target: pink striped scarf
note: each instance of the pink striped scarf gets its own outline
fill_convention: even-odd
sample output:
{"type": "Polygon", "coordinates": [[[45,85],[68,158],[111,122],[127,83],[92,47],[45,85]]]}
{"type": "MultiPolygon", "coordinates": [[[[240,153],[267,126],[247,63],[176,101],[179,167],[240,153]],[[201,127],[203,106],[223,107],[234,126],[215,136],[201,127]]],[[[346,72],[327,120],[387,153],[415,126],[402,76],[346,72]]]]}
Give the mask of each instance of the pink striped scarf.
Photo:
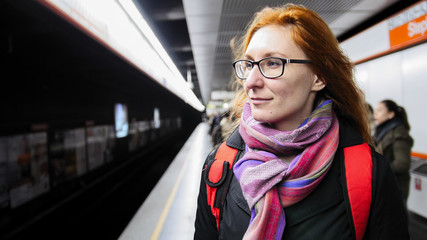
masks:
{"type": "Polygon", "coordinates": [[[239,131],[246,145],[246,153],[235,165],[234,172],[241,186],[245,198],[252,212],[249,226],[243,239],[281,239],[286,225],[284,208],[299,202],[312,192],[319,184],[331,166],[339,141],[338,135],[339,125],[336,117],[332,109],[332,103],[329,99],[320,103],[309,118],[298,128],[288,132],[276,130],[263,123],[257,121],[252,117],[250,105],[246,102],[239,131]],[[288,165],[276,156],[296,156],[288,165]]]}

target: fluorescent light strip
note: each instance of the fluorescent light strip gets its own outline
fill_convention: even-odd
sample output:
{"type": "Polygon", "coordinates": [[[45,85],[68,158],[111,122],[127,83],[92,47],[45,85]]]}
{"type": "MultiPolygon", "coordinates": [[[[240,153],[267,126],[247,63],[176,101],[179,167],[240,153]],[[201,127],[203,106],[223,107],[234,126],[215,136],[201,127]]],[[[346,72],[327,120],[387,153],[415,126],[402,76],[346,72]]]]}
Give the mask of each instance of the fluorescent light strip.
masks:
{"type": "Polygon", "coordinates": [[[143,71],[150,75],[153,80],[158,82],[196,109],[200,111],[204,110],[204,106],[189,87],[186,81],[157,38],[137,8],[132,0],[94,0],[90,1],[82,0],[37,0],[43,4],[53,6],[55,10],[69,16],[82,28],[92,33],[100,41],[107,45],[134,64],[143,71]],[[102,4],[104,6],[100,9],[97,7],[102,4]]]}
{"type": "Polygon", "coordinates": [[[117,0],[125,10],[142,33],[145,37],[150,43],[169,69],[171,70],[173,74],[177,79],[171,82],[176,87],[182,92],[183,90],[184,96],[191,98],[188,99],[193,107],[200,111],[203,111],[205,107],[200,102],[197,98],[192,90],[188,86],[185,79],[182,76],[180,72],[165,50],[152,30],[139,11],[135,5],[132,0],[117,0]],[[174,81],[182,81],[180,83],[174,81]]]}

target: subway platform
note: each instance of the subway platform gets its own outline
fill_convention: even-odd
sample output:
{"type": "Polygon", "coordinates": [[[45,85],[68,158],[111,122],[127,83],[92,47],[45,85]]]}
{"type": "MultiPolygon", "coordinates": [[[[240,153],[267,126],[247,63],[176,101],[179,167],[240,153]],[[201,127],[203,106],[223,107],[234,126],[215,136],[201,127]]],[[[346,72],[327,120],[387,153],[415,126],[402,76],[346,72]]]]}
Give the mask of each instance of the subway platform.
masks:
{"type": "Polygon", "coordinates": [[[150,194],[144,202],[122,234],[119,239],[122,240],[162,239],[186,240],[193,238],[195,217],[202,165],[208,153],[212,150],[212,146],[208,132],[209,126],[205,123],[201,123],[196,127],[194,131],[150,194]]]}
{"type": "MultiPolygon", "coordinates": [[[[186,240],[193,239],[194,225],[197,203],[197,198],[199,187],[202,165],[207,155],[212,149],[211,139],[208,133],[209,126],[205,123],[199,124],[157,184],[120,236],[119,240],[168,240],[172,239],[177,240],[186,240]]],[[[409,229],[412,240],[423,240],[427,239],[427,219],[414,212],[408,211],[409,223],[409,229]]],[[[417,161],[414,165],[419,166],[421,162],[417,161]]]]}

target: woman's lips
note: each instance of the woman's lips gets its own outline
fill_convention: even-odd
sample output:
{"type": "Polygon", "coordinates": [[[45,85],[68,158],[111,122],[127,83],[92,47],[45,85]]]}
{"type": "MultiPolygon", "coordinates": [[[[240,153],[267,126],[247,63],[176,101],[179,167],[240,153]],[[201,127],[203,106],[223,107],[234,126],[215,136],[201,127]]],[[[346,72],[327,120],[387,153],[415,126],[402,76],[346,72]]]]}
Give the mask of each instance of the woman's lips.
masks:
{"type": "Polygon", "coordinates": [[[251,98],[251,103],[255,105],[263,104],[268,102],[272,99],[270,98],[251,98]]]}

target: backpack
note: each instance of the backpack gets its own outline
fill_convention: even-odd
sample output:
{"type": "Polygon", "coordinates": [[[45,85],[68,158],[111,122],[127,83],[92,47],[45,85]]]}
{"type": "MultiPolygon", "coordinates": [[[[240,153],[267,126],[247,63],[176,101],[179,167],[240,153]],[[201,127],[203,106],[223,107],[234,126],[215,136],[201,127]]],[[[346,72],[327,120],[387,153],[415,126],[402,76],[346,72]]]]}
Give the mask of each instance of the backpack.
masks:
{"type": "MultiPolygon", "coordinates": [[[[367,225],[372,197],[372,160],[371,149],[367,143],[346,147],[344,149],[345,179],[345,186],[348,194],[345,195],[345,200],[347,207],[351,212],[356,240],[362,240],[367,225]]],[[[223,142],[218,149],[214,160],[207,165],[204,179],[206,183],[207,195],[207,201],[213,215],[216,219],[217,229],[219,229],[219,223],[222,218],[221,210],[231,181],[233,176],[233,172],[232,168],[237,157],[239,150],[228,146],[223,142]]]]}

